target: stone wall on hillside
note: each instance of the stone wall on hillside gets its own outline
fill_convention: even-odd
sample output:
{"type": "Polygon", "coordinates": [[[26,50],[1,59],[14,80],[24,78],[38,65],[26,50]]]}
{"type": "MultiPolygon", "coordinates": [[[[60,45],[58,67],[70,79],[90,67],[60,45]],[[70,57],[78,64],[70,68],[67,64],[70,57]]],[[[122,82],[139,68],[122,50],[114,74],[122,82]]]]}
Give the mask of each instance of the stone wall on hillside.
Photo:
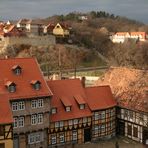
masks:
{"type": "Polygon", "coordinates": [[[0,52],[4,52],[5,50],[8,46],[19,45],[23,44],[27,45],[36,46],[45,46],[54,45],[56,42],[55,36],[51,35],[47,35],[49,36],[41,36],[25,37],[9,37],[1,38],[0,43],[0,52]]]}

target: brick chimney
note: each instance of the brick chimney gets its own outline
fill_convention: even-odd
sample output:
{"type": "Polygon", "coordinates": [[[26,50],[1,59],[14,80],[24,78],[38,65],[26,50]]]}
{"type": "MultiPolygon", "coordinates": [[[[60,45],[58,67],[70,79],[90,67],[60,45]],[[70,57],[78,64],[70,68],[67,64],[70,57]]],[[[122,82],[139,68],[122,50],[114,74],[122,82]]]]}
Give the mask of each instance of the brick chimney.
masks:
{"type": "Polygon", "coordinates": [[[8,59],[10,57],[7,55],[5,55],[5,59],[8,59]]]}
{"type": "Polygon", "coordinates": [[[86,78],[83,76],[81,79],[82,86],[85,88],[85,84],[86,78]]]}

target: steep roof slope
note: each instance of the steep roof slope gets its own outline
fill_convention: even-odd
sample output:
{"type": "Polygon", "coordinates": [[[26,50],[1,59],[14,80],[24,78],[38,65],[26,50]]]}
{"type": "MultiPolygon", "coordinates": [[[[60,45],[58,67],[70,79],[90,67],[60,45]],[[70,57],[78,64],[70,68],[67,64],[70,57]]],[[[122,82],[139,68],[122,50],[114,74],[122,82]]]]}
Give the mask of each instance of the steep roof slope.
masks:
{"type": "Polygon", "coordinates": [[[12,114],[9,102],[9,100],[8,96],[3,94],[3,96],[1,93],[0,98],[0,124],[4,124],[13,123],[13,121],[12,114]]]}
{"type": "Polygon", "coordinates": [[[85,88],[87,97],[87,102],[91,110],[106,109],[112,107],[116,105],[116,102],[114,98],[113,97],[111,90],[109,86],[98,86],[94,87],[91,87],[85,88]]]}
{"type": "Polygon", "coordinates": [[[10,59],[0,59],[0,71],[1,69],[0,76],[0,92],[4,94],[7,94],[10,99],[19,99],[23,98],[25,99],[34,97],[47,96],[51,96],[52,94],[51,90],[48,87],[46,82],[45,81],[41,72],[38,64],[35,58],[12,58],[10,59]],[[6,87],[6,85],[10,85],[7,83],[14,83],[16,86],[16,91],[12,93],[11,91],[10,93],[6,87]],[[32,85],[31,84],[32,81],[39,81],[41,84],[41,88],[38,90],[33,89],[32,85]],[[16,68],[17,66],[22,69],[20,70],[22,71],[20,75],[16,75],[13,70],[13,68],[16,68]]]}
{"type": "MultiPolygon", "coordinates": [[[[91,116],[91,112],[86,102],[85,107],[85,109],[80,109],[76,99],[74,97],[81,96],[85,102],[86,98],[86,97],[84,89],[82,86],[81,81],[78,79],[69,79],[67,80],[60,80],[48,81],[48,85],[49,87],[53,93],[54,94],[52,99],[51,100],[51,106],[57,108],[57,113],[50,116],[52,122],[63,120],[66,120],[71,119],[84,117],[91,116]],[[71,111],[67,112],[66,113],[65,109],[64,105],[68,105],[71,106],[71,111]]],[[[79,98],[80,97],[76,98],[79,99],[79,98]]],[[[81,99],[80,102],[82,101],[81,99]]]]}

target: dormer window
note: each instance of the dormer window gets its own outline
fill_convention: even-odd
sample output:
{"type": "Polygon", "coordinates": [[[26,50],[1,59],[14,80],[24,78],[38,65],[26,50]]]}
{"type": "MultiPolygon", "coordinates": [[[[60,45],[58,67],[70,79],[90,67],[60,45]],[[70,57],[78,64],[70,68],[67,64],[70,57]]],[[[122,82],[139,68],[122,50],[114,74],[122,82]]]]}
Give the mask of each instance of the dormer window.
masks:
{"type": "Polygon", "coordinates": [[[66,107],[66,112],[70,112],[71,111],[71,107],[69,106],[66,107]]]}
{"type": "Polygon", "coordinates": [[[72,105],[70,101],[67,97],[61,97],[60,99],[65,108],[66,113],[67,112],[70,112],[71,110],[72,105]]]}
{"type": "Polygon", "coordinates": [[[16,84],[14,82],[8,81],[7,81],[5,85],[7,87],[8,91],[12,93],[16,91],[16,84]]]}
{"type": "Polygon", "coordinates": [[[18,65],[14,65],[12,68],[13,72],[17,75],[20,75],[22,71],[22,68],[18,65]]]}
{"type": "Polygon", "coordinates": [[[56,114],[57,112],[57,108],[52,108],[51,110],[51,114],[56,114]]]}
{"type": "Polygon", "coordinates": [[[85,109],[85,104],[80,104],[79,106],[81,110],[84,109],[85,109]]]}
{"type": "Polygon", "coordinates": [[[33,80],[32,79],[31,84],[35,90],[39,90],[41,87],[41,82],[37,80],[33,80]]]}
{"type": "Polygon", "coordinates": [[[81,95],[78,95],[74,96],[74,97],[79,107],[79,109],[82,109],[80,110],[85,109],[85,105],[86,103],[82,96],[81,95]]]}

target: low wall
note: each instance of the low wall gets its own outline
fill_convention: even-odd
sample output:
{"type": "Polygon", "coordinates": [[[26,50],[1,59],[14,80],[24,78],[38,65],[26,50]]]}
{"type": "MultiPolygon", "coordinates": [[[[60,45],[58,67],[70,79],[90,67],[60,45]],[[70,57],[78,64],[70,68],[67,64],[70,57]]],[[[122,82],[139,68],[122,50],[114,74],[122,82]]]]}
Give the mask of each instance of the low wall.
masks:
{"type": "Polygon", "coordinates": [[[39,36],[23,37],[0,37],[0,53],[4,53],[6,50],[8,46],[19,45],[23,44],[26,45],[37,46],[41,46],[45,47],[56,44],[56,41],[55,36],[51,35],[47,35],[49,36],[39,36]]]}
{"type": "Polygon", "coordinates": [[[6,45],[10,46],[13,45],[25,44],[35,46],[46,46],[55,44],[55,37],[51,35],[47,36],[42,36],[26,37],[8,37],[4,38],[5,44],[6,45]]]}

